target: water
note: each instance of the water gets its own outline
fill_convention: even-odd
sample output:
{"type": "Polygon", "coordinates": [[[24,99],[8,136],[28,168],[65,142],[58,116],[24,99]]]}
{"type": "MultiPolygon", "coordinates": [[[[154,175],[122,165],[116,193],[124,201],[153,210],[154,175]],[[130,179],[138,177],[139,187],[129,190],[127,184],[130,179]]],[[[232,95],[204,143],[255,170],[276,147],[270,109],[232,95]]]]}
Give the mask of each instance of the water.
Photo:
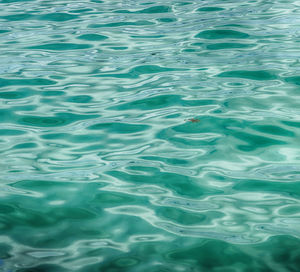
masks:
{"type": "Polygon", "coordinates": [[[300,145],[300,88],[300,3],[295,0],[273,0],[188,1],[170,0],[149,2],[145,0],[33,1],[1,0],[0,5],[0,118],[1,181],[0,196],[0,271],[30,272],[35,271],[63,272],[68,271],[136,272],[199,271],[300,271],[300,145]]]}

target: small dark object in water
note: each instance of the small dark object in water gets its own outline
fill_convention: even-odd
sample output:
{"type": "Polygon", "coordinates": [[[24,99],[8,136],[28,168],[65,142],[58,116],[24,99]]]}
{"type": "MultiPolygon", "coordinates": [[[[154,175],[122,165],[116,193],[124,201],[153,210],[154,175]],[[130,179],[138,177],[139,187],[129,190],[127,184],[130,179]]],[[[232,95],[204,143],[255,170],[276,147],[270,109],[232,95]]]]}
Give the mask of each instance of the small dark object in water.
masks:
{"type": "Polygon", "coordinates": [[[195,118],[190,118],[192,119],[190,119],[185,120],[193,123],[197,123],[201,121],[200,120],[195,118]]]}

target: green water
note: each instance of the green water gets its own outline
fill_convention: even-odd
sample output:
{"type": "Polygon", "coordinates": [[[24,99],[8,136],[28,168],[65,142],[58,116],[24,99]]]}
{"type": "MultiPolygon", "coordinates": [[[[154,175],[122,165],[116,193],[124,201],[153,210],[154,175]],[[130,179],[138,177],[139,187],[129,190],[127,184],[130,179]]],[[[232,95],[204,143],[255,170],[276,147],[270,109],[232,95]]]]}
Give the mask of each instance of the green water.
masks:
{"type": "Polygon", "coordinates": [[[7,272],[189,272],[205,271],[226,272],[300,271],[300,2],[296,0],[225,0],[162,0],[149,2],[145,0],[82,0],[78,1],[2,0],[0,4],[0,174],[0,271],[7,272]]]}

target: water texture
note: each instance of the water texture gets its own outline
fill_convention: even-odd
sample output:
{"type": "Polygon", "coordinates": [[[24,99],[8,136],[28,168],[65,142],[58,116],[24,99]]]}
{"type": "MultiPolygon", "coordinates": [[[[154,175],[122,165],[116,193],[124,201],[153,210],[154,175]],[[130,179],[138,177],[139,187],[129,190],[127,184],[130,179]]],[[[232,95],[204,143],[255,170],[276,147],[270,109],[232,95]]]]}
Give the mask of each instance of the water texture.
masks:
{"type": "Polygon", "coordinates": [[[300,271],[300,3],[296,0],[227,0],[154,1],[138,0],[82,0],[78,1],[2,0],[0,4],[0,171],[0,271],[7,272],[91,272],[95,271],[108,272],[180,272],[213,271],[217,272],[266,271],[300,271]]]}

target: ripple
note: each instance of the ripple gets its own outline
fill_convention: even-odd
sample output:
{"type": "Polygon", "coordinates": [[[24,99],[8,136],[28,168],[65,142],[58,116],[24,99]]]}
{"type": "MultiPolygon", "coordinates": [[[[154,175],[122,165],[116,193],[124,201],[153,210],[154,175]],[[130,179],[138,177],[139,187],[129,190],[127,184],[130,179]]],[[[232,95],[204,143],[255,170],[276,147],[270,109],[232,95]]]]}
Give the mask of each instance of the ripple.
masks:
{"type": "Polygon", "coordinates": [[[250,36],[246,33],[238,31],[232,30],[228,30],[224,29],[222,30],[206,30],[199,33],[195,36],[195,38],[214,39],[244,39],[249,37],[250,36]]]}
{"type": "Polygon", "coordinates": [[[232,49],[245,49],[250,48],[255,46],[254,44],[238,43],[217,43],[215,44],[211,44],[207,45],[207,49],[212,50],[232,49]]]}
{"type": "Polygon", "coordinates": [[[83,34],[85,35],[81,35],[76,38],[89,41],[101,41],[107,39],[108,39],[108,37],[103,35],[95,34],[83,34]]]}
{"type": "Polygon", "coordinates": [[[48,13],[44,15],[38,16],[39,21],[40,20],[49,21],[57,21],[55,22],[67,21],[72,20],[78,18],[78,16],[73,14],[70,14],[61,12],[58,12],[54,13],[48,13]]]}
{"type": "Polygon", "coordinates": [[[120,10],[115,12],[120,13],[137,13],[146,14],[167,13],[171,11],[171,7],[167,6],[160,5],[162,6],[157,5],[155,6],[144,9],[132,12],[127,10],[120,10]]]}
{"type": "Polygon", "coordinates": [[[242,71],[232,71],[224,72],[218,75],[218,77],[232,77],[249,79],[254,80],[271,80],[276,79],[276,76],[271,73],[268,71],[246,71],[240,70],[242,71]]]}
{"type": "Polygon", "coordinates": [[[284,79],[289,83],[295,84],[296,85],[300,85],[300,77],[299,76],[296,76],[292,77],[288,77],[284,79]]]}
{"type": "MultiPolygon", "coordinates": [[[[0,78],[0,87],[25,85],[31,86],[42,85],[53,85],[57,83],[57,82],[52,80],[40,78],[22,79],[8,79],[0,78]]],[[[6,93],[6,95],[9,95],[9,93],[6,93]]]]}
{"type": "Polygon", "coordinates": [[[71,50],[86,49],[92,47],[91,45],[85,44],[66,43],[48,43],[50,44],[46,44],[34,46],[28,47],[28,49],[39,49],[52,50],[56,51],[56,50],[60,51],[61,50],[71,50]]]}

